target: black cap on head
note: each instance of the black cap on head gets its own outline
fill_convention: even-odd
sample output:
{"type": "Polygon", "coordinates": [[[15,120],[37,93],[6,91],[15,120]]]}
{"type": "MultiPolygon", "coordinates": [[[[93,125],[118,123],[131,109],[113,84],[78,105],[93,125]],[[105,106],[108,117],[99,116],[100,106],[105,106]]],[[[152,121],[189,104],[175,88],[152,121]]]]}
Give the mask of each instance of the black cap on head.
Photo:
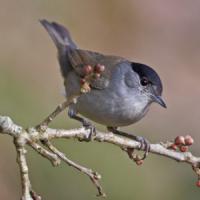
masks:
{"type": "Polygon", "coordinates": [[[146,77],[152,84],[152,85],[156,86],[156,91],[157,95],[161,95],[162,94],[163,86],[162,88],[162,83],[160,79],[158,74],[157,74],[155,70],[148,66],[144,64],[138,63],[136,63],[132,62],[132,69],[136,72],[137,72],[140,77],[141,78],[146,77]]]}

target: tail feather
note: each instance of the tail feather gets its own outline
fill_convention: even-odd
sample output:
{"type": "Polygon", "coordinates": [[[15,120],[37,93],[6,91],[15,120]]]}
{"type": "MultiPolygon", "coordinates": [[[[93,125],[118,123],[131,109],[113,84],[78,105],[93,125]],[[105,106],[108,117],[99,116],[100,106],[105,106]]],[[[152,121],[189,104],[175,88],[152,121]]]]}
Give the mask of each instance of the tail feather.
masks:
{"type": "Polygon", "coordinates": [[[55,22],[48,22],[47,20],[43,19],[44,20],[40,20],[40,22],[47,31],[55,44],[58,49],[59,50],[60,50],[67,47],[76,48],[76,44],[72,41],[69,31],[63,26],[55,22]]]}

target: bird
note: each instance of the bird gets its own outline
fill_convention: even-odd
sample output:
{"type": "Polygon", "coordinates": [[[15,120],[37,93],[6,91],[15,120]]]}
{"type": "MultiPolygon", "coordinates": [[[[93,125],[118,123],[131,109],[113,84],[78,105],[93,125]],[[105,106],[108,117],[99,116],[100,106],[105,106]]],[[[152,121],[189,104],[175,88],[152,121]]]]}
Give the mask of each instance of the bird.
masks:
{"type": "Polygon", "coordinates": [[[43,18],[40,22],[50,36],[57,48],[57,55],[62,76],[63,76],[66,96],[67,99],[74,99],[68,109],[68,116],[73,119],[80,121],[85,128],[90,129],[90,136],[96,132],[95,126],[90,122],[92,121],[107,127],[107,129],[113,133],[133,139],[141,143],[140,147],[144,148],[145,152],[142,159],[145,159],[150,149],[150,143],[146,138],[129,133],[123,132],[118,128],[133,124],[143,118],[149,110],[151,104],[155,102],[166,108],[166,104],[162,97],[163,87],[161,79],[155,70],[151,67],[145,64],[134,62],[120,56],[106,55],[105,54],[79,48],[72,39],[69,30],[62,25],[56,22],[51,22],[43,18]]]}

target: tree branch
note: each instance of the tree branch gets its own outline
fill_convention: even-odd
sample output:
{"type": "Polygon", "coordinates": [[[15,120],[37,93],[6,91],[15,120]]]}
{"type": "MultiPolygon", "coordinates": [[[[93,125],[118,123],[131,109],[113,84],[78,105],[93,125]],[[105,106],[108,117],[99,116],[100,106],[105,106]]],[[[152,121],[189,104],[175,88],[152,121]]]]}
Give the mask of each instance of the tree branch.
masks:
{"type": "MultiPolygon", "coordinates": [[[[74,138],[81,140],[87,140],[89,135],[89,130],[82,128],[69,130],[48,128],[48,124],[61,112],[70,104],[70,101],[66,101],[58,106],[54,112],[47,117],[44,121],[35,127],[30,128],[26,130],[20,126],[16,124],[8,117],[4,116],[0,116],[0,133],[9,135],[13,137],[17,153],[17,161],[19,166],[21,178],[22,188],[22,200],[39,200],[42,198],[32,190],[30,179],[29,180],[28,168],[26,160],[26,145],[30,146],[37,152],[41,155],[49,160],[54,166],[58,166],[62,160],[65,163],[88,176],[97,189],[99,196],[106,196],[99,182],[101,175],[94,171],[90,169],[80,165],[71,160],[63,153],[51,144],[50,140],[61,138],[67,139],[74,138]],[[41,141],[46,148],[42,147],[40,143],[41,141]]],[[[164,142],[166,143],[150,144],[150,153],[151,153],[167,157],[171,159],[189,164],[197,175],[200,181],[200,157],[196,157],[190,152],[181,152],[170,149],[173,142],[164,142]]],[[[144,149],[140,149],[140,143],[125,137],[119,136],[112,133],[105,133],[97,131],[93,139],[95,141],[102,142],[106,142],[117,146],[128,152],[130,158],[134,160],[134,156],[130,156],[129,149],[135,149],[139,150],[144,151],[144,149]]]]}

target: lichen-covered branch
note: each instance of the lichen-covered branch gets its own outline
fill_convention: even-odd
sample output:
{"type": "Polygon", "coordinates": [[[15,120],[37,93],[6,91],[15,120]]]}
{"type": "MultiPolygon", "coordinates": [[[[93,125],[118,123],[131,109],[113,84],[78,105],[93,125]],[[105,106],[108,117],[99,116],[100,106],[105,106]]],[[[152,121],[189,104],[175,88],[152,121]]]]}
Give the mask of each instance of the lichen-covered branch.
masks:
{"type": "Polygon", "coordinates": [[[30,193],[31,189],[31,185],[28,172],[28,168],[25,155],[26,153],[26,151],[24,147],[20,145],[19,144],[16,138],[15,137],[14,142],[16,148],[17,154],[17,162],[19,166],[21,179],[22,187],[22,200],[32,200],[31,194],[30,193]]]}
{"type": "MultiPolygon", "coordinates": [[[[66,139],[75,138],[79,140],[88,140],[89,130],[82,128],[69,130],[48,128],[48,124],[61,112],[66,108],[69,102],[65,102],[59,105],[54,112],[41,123],[35,127],[25,129],[18,125],[13,122],[10,117],[0,116],[0,133],[9,135],[13,137],[17,153],[17,161],[19,166],[21,178],[22,190],[22,200],[39,200],[42,198],[32,190],[31,183],[29,177],[28,170],[28,166],[26,160],[26,145],[28,145],[45,158],[46,158],[52,162],[53,166],[59,165],[61,161],[65,162],[65,163],[88,176],[97,189],[98,195],[105,196],[105,195],[99,181],[101,175],[94,171],[90,169],[80,165],[71,160],[63,153],[53,146],[50,141],[54,139],[61,138],[66,139]],[[46,148],[42,147],[43,144],[46,148]]],[[[151,153],[167,157],[171,159],[189,164],[197,175],[198,177],[198,182],[200,179],[200,157],[196,157],[190,152],[182,152],[174,150],[170,148],[173,142],[161,142],[163,143],[153,144],[150,145],[150,153],[151,153]]],[[[125,137],[119,136],[112,133],[107,133],[96,131],[96,134],[93,138],[94,141],[105,142],[116,145],[126,151],[129,155],[129,157],[135,161],[133,156],[130,155],[130,149],[145,150],[140,148],[140,143],[125,137]]]]}

